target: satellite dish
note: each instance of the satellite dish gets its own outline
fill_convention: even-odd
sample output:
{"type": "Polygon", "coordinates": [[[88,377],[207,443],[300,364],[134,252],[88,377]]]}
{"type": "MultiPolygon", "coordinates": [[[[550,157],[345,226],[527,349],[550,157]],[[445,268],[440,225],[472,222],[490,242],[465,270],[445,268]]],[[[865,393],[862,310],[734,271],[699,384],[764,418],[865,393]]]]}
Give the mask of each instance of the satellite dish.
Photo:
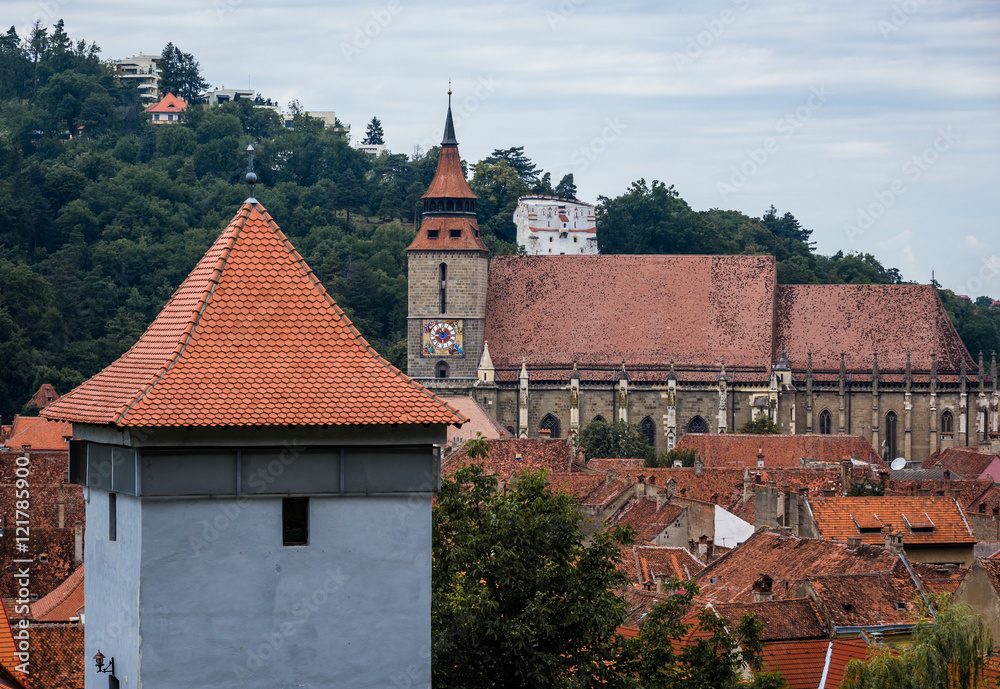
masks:
{"type": "Polygon", "coordinates": [[[900,470],[905,469],[907,461],[902,457],[898,457],[891,462],[890,467],[893,470],[900,470]]]}

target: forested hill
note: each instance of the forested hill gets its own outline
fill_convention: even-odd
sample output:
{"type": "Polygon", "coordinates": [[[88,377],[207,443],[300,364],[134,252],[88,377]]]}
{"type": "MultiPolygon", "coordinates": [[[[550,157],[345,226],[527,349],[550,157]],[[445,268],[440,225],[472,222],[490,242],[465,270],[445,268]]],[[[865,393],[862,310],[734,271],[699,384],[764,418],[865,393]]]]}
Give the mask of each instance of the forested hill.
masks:
{"type": "MultiPolygon", "coordinates": [[[[423,193],[434,174],[438,150],[370,157],[351,148],[343,131],[299,112],[288,129],[274,112],[245,100],[212,108],[188,107],[181,124],[154,127],[143,114],[135,87],[118,79],[95,45],[71,41],[60,23],[22,38],[13,29],[0,36],[0,416],[7,423],[42,382],[51,382],[61,394],[104,367],[130,347],[248,196],[242,182],[247,142],[256,147],[257,196],[368,339],[395,364],[405,369],[406,253],[423,193]]],[[[811,250],[808,233],[789,215],[769,211],[759,220],[733,211],[692,211],[672,188],[638,181],[621,197],[599,199],[599,234],[604,252],[776,253],[781,282],[892,282],[900,276],[867,255],[818,256],[811,250]]],[[[549,174],[536,169],[521,147],[502,149],[472,167],[471,187],[477,193],[480,224],[490,250],[501,254],[516,250],[511,217],[519,195],[543,193],[572,197],[576,192],[571,174],[554,185],[549,174]]],[[[945,296],[961,333],[972,351],[996,348],[998,312],[945,296]]],[[[196,60],[170,45],[170,82],[191,94],[201,82],[196,60]]],[[[374,117],[366,138],[381,136],[381,125],[374,117]]]]}

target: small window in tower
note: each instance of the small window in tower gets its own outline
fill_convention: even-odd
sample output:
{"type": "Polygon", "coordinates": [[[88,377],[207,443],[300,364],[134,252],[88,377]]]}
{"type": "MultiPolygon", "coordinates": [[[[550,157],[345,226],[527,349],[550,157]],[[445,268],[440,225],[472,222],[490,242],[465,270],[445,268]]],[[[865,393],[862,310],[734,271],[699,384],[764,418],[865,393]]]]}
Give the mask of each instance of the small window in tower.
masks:
{"type": "Polygon", "coordinates": [[[451,229],[450,232],[450,237],[454,239],[461,238],[461,233],[462,233],[461,229],[451,229]]]}
{"type": "Polygon", "coordinates": [[[574,236],[573,238],[573,242],[576,243],[578,243],[578,237],[574,236]]]}
{"type": "Polygon", "coordinates": [[[308,524],[309,498],[282,498],[282,534],[284,546],[303,546],[308,545],[308,524]]]}
{"type": "Polygon", "coordinates": [[[429,239],[437,239],[439,235],[439,230],[427,230],[427,235],[429,239]]]}
{"type": "Polygon", "coordinates": [[[109,530],[108,541],[116,541],[117,535],[117,497],[116,493],[109,493],[108,511],[109,519],[109,530]]]}
{"type": "Polygon", "coordinates": [[[441,379],[448,378],[448,374],[449,372],[447,362],[441,361],[435,366],[435,377],[441,379]]]}
{"type": "Polygon", "coordinates": [[[446,210],[449,211],[453,211],[454,209],[454,204],[453,200],[448,200],[446,210]]]}

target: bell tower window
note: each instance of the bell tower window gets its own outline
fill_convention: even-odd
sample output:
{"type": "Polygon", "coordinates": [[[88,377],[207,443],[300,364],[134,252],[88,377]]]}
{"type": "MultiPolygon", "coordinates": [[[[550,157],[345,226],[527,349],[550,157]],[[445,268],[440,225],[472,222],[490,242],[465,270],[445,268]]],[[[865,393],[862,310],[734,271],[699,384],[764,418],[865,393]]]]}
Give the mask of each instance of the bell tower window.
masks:
{"type": "Polygon", "coordinates": [[[447,301],[447,297],[446,293],[447,287],[447,264],[442,262],[439,266],[440,294],[440,313],[446,313],[447,301]]]}
{"type": "Polygon", "coordinates": [[[448,377],[449,372],[447,362],[441,361],[436,365],[435,370],[435,377],[441,379],[449,378],[448,377]]]}

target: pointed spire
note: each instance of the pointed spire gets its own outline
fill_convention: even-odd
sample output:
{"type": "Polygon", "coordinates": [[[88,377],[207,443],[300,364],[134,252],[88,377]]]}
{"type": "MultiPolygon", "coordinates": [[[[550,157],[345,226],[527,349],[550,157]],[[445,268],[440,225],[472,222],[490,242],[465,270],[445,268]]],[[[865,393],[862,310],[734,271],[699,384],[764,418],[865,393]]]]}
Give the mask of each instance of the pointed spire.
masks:
{"type": "Polygon", "coordinates": [[[670,366],[669,373],[667,379],[668,381],[672,380],[677,381],[678,379],[674,367],[674,361],[670,359],[670,366]]]}
{"type": "Polygon", "coordinates": [[[528,379],[528,373],[526,367],[526,358],[522,356],[522,364],[521,369],[519,375],[519,379],[528,379]]]}
{"type": "Polygon", "coordinates": [[[579,380],[580,378],[576,361],[574,361],[572,370],[570,378],[572,380],[574,379],[579,380]]]}
{"type": "Polygon", "coordinates": [[[482,370],[495,369],[488,349],[488,342],[484,341],[483,351],[479,361],[478,368],[482,370]]]}
{"type": "Polygon", "coordinates": [[[877,356],[877,351],[873,355],[873,381],[877,381],[879,377],[878,361],[877,356]]]}
{"type": "Polygon", "coordinates": [[[807,376],[812,377],[813,372],[812,363],[811,350],[807,352],[807,376]]]}
{"type": "Polygon", "coordinates": [[[457,147],[458,143],[456,138],[451,107],[451,101],[452,91],[449,83],[448,98],[448,107],[443,137],[441,144],[442,147],[457,147]]]}
{"type": "Polygon", "coordinates": [[[616,379],[619,380],[623,379],[630,382],[630,378],[627,373],[625,360],[623,359],[622,363],[621,370],[616,379]]]}
{"type": "Polygon", "coordinates": [[[984,370],[983,351],[980,349],[978,359],[978,379],[980,391],[982,391],[984,384],[984,370]]]}
{"type": "Polygon", "coordinates": [[[782,346],[778,361],[775,366],[775,370],[781,370],[783,371],[790,370],[789,361],[787,356],[786,351],[784,346],[782,346]]]}
{"type": "Polygon", "coordinates": [[[845,353],[841,350],[840,355],[839,376],[844,377],[846,373],[845,360],[845,353]]]}
{"type": "Polygon", "coordinates": [[[721,361],[721,369],[720,374],[717,379],[717,381],[726,381],[727,378],[724,361],[721,361]]]}

